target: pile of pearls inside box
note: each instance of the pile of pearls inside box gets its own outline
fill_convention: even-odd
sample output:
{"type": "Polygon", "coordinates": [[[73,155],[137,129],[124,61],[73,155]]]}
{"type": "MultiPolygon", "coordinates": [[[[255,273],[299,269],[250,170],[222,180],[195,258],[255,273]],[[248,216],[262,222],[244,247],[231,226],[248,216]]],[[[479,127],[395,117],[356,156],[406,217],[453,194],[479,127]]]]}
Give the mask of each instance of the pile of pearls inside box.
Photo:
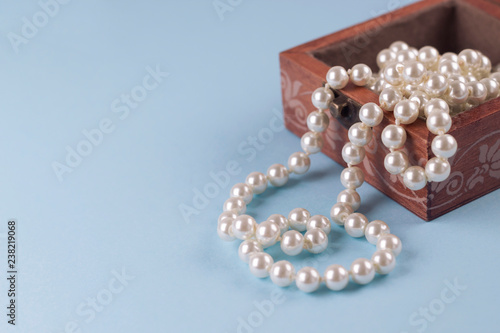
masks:
{"type": "Polygon", "coordinates": [[[386,110],[394,113],[396,124],[387,126],[382,132],[382,142],[390,151],[383,163],[390,174],[401,174],[405,185],[412,190],[422,189],[430,181],[444,181],[450,173],[450,166],[447,159],[455,154],[457,147],[455,139],[447,133],[451,126],[450,112],[459,112],[490,99],[498,97],[500,89],[500,66],[495,66],[493,74],[490,60],[478,51],[465,50],[458,54],[446,53],[441,56],[435,48],[426,46],[419,50],[409,47],[406,43],[398,41],[376,55],[380,72],[374,75],[368,65],[358,64],[347,70],[339,66],[332,67],[327,73],[325,86],[315,90],[312,95],[312,103],[318,109],[308,115],[307,124],[310,131],[304,134],[301,139],[302,152],[293,153],[288,160],[288,167],[281,164],[272,164],[266,173],[254,172],[248,175],[245,182],[234,185],[230,191],[230,197],[223,205],[223,213],[219,216],[217,231],[220,238],[226,241],[242,240],[238,250],[239,259],[248,264],[251,273],[260,278],[270,277],[273,283],[283,288],[294,283],[303,292],[312,292],[318,289],[322,283],[331,290],[343,290],[350,281],[363,285],[372,281],[377,273],[383,275],[390,273],[396,265],[396,258],[402,250],[402,241],[390,232],[389,226],[381,220],[370,221],[365,215],[355,212],[360,208],[361,200],[357,190],[364,182],[364,172],[357,166],[365,157],[364,147],[373,139],[372,128],[380,124],[386,110]],[[270,184],[276,187],[284,186],[288,182],[290,174],[305,174],[310,168],[310,155],[320,152],[323,146],[322,134],[329,125],[329,118],[325,111],[330,108],[334,95],[332,89],[343,89],[349,81],[358,86],[364,86],[379,94],[380,106],[374,103],[366,103],[359,111],[360,122],[352,125],[348,132],[349,142],[345,144],[341,154],[347,165],[340,175],[340,180],[345,189],[340,192],[330,211],[330,218],[336,225],[343,226],[347,234],[353,237],[363,237],[377,248],[370,259],[362,258],[354,260],[348,269],[338,264],[331,265],[321,274],[315,267],[304,267],[296,272],[294,267],[287,259],[275,262],[265,249],[279,243],[282,251],[289,256],[296,256],[304,250],[314,254],[327,250],[332,225],[330,219],[322,215],[312,215],[304,208],[293,209],[287,217],[275,213],[258,225],[253,217],[245,214],[247,205],[252,201],[254,195],[262,194],[270,184]],[[400,124],[412,124],[419,116],[426,118],[428,130],[436,135],[430,147],[436,156],[428,161],[425,167],[409,166],[408,158],[404,152],[398,149],[404,146],[407,134],[400,124]]]}

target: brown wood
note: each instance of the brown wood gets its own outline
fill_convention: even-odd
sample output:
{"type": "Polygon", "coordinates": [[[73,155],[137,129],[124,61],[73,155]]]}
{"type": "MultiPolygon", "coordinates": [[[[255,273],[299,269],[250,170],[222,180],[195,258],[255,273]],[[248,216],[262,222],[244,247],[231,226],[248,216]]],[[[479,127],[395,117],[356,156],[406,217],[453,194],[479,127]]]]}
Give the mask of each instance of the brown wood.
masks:
{"type": "MultiPolygon", "coordinates": [[[[340,65],[349,68],[358,63],[367,63],[374,71],[378,69],[375,63],[376,54],[395,40],[403,40],[417,48],[431,44],[442,53],[450,51],[457,52],[465,48],[478,49],[490,58],[493,64],[500,63],[500,0],[426,0],[411,5],[360,24],[295,47],[280,54],[283,102],[286,127],[300,137],[308,130],[306,124],[307,115],[314,110],[310,100],[311,93],[324,82],[326,73],[332,65],[340,65]]],[[[453,125],[449,133],[456,137],[459,147],[456,155],[450,159],[452,173],[446,181],[439,183],[429,183],[425,189],[412,191],[403,186],[401,177],[390,175],[384,168],[383,161],[388,149],[381,144],[380,135],[382,128],[395,121],[391,113],[387,112],[381,126],[374,128],[374,139],[366,149],[367,157],[360,167],[365,171],[366,181],[423,219],[429,221],[500,187],[500,97],[453,117],[453,125]]],[[[408,138],[405,149],[409,154],[411,164],[424,166],[426,161],[433,157],[430,147],[434,135],[429,133],[424,120],[418,119],[414,124],[407,126],[408,138]]],[[[347,140],[347,129],[337,118],[331,118],[330,126],[324,134],[325,144],[323,152],[337,162],[346,165],[341,156],[342,147],[347,140]]],[[[351,108],[357,109],[367,102],[378,102],[378,95],[365,88],[349,84],[345,89],[335,92],[346,98],[351,108]]]]}

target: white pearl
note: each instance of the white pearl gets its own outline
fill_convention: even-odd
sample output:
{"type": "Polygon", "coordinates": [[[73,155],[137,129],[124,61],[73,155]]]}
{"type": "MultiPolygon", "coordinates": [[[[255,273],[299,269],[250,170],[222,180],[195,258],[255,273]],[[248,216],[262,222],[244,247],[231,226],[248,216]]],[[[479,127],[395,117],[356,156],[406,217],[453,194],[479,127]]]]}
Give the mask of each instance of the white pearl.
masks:
{"type": "Polygon", "coordinates": [[[301,146],[302,148],[306,153],[313,154],[320,152],[323,146],[323,139],[319,133],[315,132],[307,132],[302,136],[301,141],[301,146]]]}
{"type": "Polygon", "coordinates": [[[405,82],[409,84],[416,85],[421,83],[424,79],[425,75],[427,71],[426,67],[421,62],[417,61],[410,61],[404,64],[403,77],[405,82]]]}
{"type": "Polygon", "coordinates": [[[389,63],[395,60],[397,54],[389,49],[384,49],[378,53],[376,58],[377,64],[380,69],[382,69],[389,63]]]}
{"type": "Polygon", "coordinates": [[[368,82],[370,79],[372,75],[372,71],[369,66],[368,66],[364,64],[356,64],[356,65],[352,67],[350,75],[351,80],[355,85],[360,86],[365,86],[368,82]]]}
{"type": "Polygon", "coordinates": [[[288,171],[285,166],[284,166],[280,164],[274,164],[269,167],[269,168],[267,172],[267,177],[269,181],[273,186],[280,187],[286,184],[289,178],[289,174],[288,171]]]}
{"type": "Polygon", "coordinates": [[[434,134],[440,134],[440,132],[444,132],[444,133],[448,132],[451,127],[452,123],[451,116],[447,113],[440,112],[434,111],[436,112],[431,112],[428,116],[426,121],[427,129],[434,134]]]}
{"type": "Polygon", "coordinates": [[[400,239],[396,236],[392,234],[385,234],[380,237],[377,243],[377,250],[390,250],[393,252],[395,256],[399,255],[402,249],[402,244],[400,239]]]}
{"type": "Polygon", "coordinates": [[[426,82],[425,80],[424,86],[425,92],[431,97],[438,97],[444,94],[446,91],[448,87],[448,81],[445,75],[434,73],[429,76],[429,77],[426,82]]]}
{"type": "Polygon", "coordinates": [[[337,291],[344,289],[347,285],[349,281],[349,273],[344,267],[340,265],[335,264],[327,267],[324,273],[324,280],[325,284],[329,289],[337,291]]]}
{"type": "Polygon", "coordinates": [[[403,96],[400,91],[396,89],[393,87],[387,87],[380,92],[379,99],[380,107],[388,111],[393,111],[394,108],[397,103],[402,100],[403,96]]]}
{"type": "Polygon", "coordinates": [[[330,220],[326,217],[322,215],[313,215],[308,221],[306,225],[306,228],[308,231],[314,229],[320,229],[324,231],[327,236],[331,231],[331,224],[330,220]]]}
{"type": "Polygon", "coordinates": [[[289,230],[283,234],[280,244],[282,251],[286,254],[290,256],[294,256],[300,254],[304,246],[304,236],[299,232],[295,230],[289,230]]]}
{"type": "Polygon", "coordinates": [[[315,268],[311,267],[304,267],[297,272],[296,277],[296,284],[299,289],[305,292],[311,292],[315,291],[319,288],[321,281],[321,277],[319,273],[315,268]]]}
{"type": "Polygon", "coordinates": [[[386,250],[378,250],[372,256],[371,260],[375,269],[377,273],[384,275],[390,273],[394,268],[396,264],[396,258],[394,254],[390,251],[386,250]]]}
{"type": "Polygon", "coordinates": [[[437,156],[444,158],[450,158],[456,153],[458,145],[454,137],[448,134],[439,135],[434,138],[431,145],[432,152],[437,156]]]}
{"type": "Polygon", "coordinates": [[[385,168],[389,173],[394,174],[399,174],[403,172],[408,168],[409,164],[408,156],[407,156],[405,152],[401,151],[395,151],[386,155],[384,160],[384,164],[385,168]]]}
{"type": "Polygon", "coordinates": [[[368,223],[365,229],[365,236],[368,242],[372,244],[377,244],[378,240],[381,236],[385,234],[389,234],[390,232],[389,226],[384,222],[380,220],[375,220],[369,223],[368,223]]]}
{"type": "Polygon", "coordinates": [[[356,190],[352,189],[345,189],[338,194],[337,201],[339,203],[346,203],[350,205],[355,212],[360,207],[361,201],[360,195],[358,194],[356,190]]]}
{"type": "Polygon", "coordinates": [[[308,250],[311,253],[317,254],[322,252],[327,249],[328,243],[328,237],[326,233],[321,229],[311,229],[306,232],[304,236],[304,248],[308,250]]]}
{"type": "Polygon", "coordinates": [[[449,88],[446,94],[446,98],[449,104],[454,105],[458,105],[462,104],[466,102],[469,95],[469,92],[466,85],[462,82],[456,80],[449,83],[449,88]]]}
{"type": "Polygon", "coordinates": [[[349,189],[354,189],[359,187],[363,184],[364,180],[364,174],[362,170],[360,168],[356,167],[348,167],[343,170],[340,177],[342,185],[349,189]]]}
{"type": "Polygon", "coordinates": [[[482,54],[480,54],[480,58],[481,60],[479,68],[478,67],[477,72],[481,78],[487,77],[491,71],[492,67],[492,65],[490,59],[486,56],[482,54]]]}
{"type": "Polygon", "coordinates": [[[221,222],[225,220],[230,220],[232,224],[232,221],[239,216],[235,213],[231,211],[228,211],[221,213],[218,219],[218,222],[221,222]]]}
{"type": "Polygon", "coordinates": [[[467,83],[472,82],[476,82],[478,81],[476,77],[474,75],[470,74],[465,77],[466,81],[465,83],[466,83],[467,86],[467,83]]]}
{"type": "Polygon", "coordinates": [[[431,46],[423,46],[419,51],[418,56],[418,60],[422,62],[428,69],[432,68],[437,62],[439,58],[439,53],[437,49],[431,46]]]}
{"type": "Polygon", "coordinates": [[[264,248],[274,245],[277,241],[281,234],[281,230],[277,224],[271,221],[264,221],[257,226],[255,234],[257,241],[261,243],[264,248]]]}
{"type": "Polygon", "coordinates": [[[442,112],[449,113],[449,107],[447,102],[440,98],[433,98],[425,104],[424,109],[424,113],[426,117],[432,112],[434,111],[438,111],[442,112]]]}
{"type": "Polygon", "coordinates": [[[251,239],[242,242],[239,247],[238,252],[239,258],[246,263],[248,263],[251,255],[255,253],[261,252],[263,251],[262,246],[260,243],[255,240],[251,239]]]}
{"type": "Polygon", "coordinates": [[[442,62],[448,60],[453,62],[458,63],[458,55],[456,53],[450,52],[446,52],[440,57],[439,62],[442,62]]]}
{"type": "Polygon", "coordinates": [[[248,204],[252,201],[253,197],[253,193],[252,188],[248,185],[244,183],[238,183],[233,186],[230,191],[230,196],[232,197],[241,198],[246,203],[244,204],[248,204]]]}
{"type": "Polygon", "coordinates": [[[362,162],[365,157],[365,149],[350,142],[349,142],[344,145],[344,146],[342,150],[342,156],[344,160],[347,164],[356,165],[362,162]]]}
{"type": "Polygon", "coordinates": [[[314,106],[319,109],[328,109],[333,98],[333,94],[330,89],[324,88],[325,87],[320,87],[315,90],[312,95],[311,99],[314,106]]]}
{"type": "Polygon", "coordinates": [[[264,192],[267,188],[268,181],[267,180],[266,175],[260,172],[252,172],[247,176],[246,180],[246,184],[250,186],[252,189],[254,194],[260,194],[264,192]]]}
{"type": "Polygon", "coordinates": [[[425,167],[425,171],[426,177],[429,181],[440,182],[446,180],[450,174],[451,168],[449,162],[445,159],[438,157],[434,157],[429,159],[425,167]]]}
{"type": "Polygon", "coordinates": [[[461,75],[453,74],[455,75],[449,75],[448,78],[449,82],[456,80],[461,81],[459,82],[467,83],[468,81],[468,80],[465,76],[461,75]]]}
{"type": "Polygon", "coordinates": [[[417,55],[415,51],[410,48],[411,49],[406,50],[402,50],[396,53],[396,61],[399,63],[405,63],[411,61],[413,61],[417,59],[417,55]]]}
{"type": "Polygon", "coordinates": [[[499,96],[500,92],[500,85],[496,80],[489,78],[484,78],[479,81],[486,87],[487,92],[486,99],[486,100],[490,100],[495,98],[499,96]]]}
{"type": "Polygon", "coordinates": [[[402,74],[402,70],[405,68],[402,65],[396,62],[393,62],[386,65],[383,72],[384,80],[388,83],[394,86],[398,86],[404,83],[404,79],[402,74]]]}
{"type": "Polygon", "coordinates": [[[255,253],[250,257],[249,262],[249,267],[252,274],[260,278],[264,278],[269,276],[269,272],[274,262],[273,258],[269,254],[262,252],[258,252],[260,253],[255,253]]]}
{"type": "Polygon", "coordinates": [[[225,202],[223,206],[223,211],[226,212],[233,212],[238,215],[243,214],[245,213],[246,209],[246,205],[242,198],[230,198],[225,201],[225,202]]]}
{"type": "Polygon", "coordinates": [[[301,231],[305,231],[306,229],[307,221],[308,221],[310,217],[310,212],[303,208],[294,208],[289,214],[288,219],[290,227],[295,230],[301,231]]]}
{"type": "Polygon", "coordinates": [[[292,264],[289,261],[284,260],[276,262],[272,265],[270,272],[270,277],[274,284],[280,287],[286,287],[292,284],[295,277],[295,270],[292,264]]]}
{"type": "Polygon", "coordinates": [[[469,96],[466,102],[472,105],[478,105],[484,102],[487,96],[488,92],[485,85],[483,83],[479,82],[475,81],[477,82],[470,82],[466,84],[469,91],[469,96]]]}
{"type": "Polygon", "coordinates": [[[407,99],[398,102],[394,108],[394,115],[396,119],[399,119],[402,124],[410,124],[414,122],[418,117],[419,113],[419,109],[418,105],[414,102],[407,99]]]}
{"type": "Polygon", "coordinates": [[[473,71],[477,69],[481,64],[481,59],[479,54],[477,51],[470,49],[463,49],[458,55],[458,63],[460,66],[464,71],[464,72],[473,71]]]}
{"type": "Polygon", "coordinates": [[[232,232],[232,225],[233,219],[226,218],[218,222],[217,231],[218,234],[221,239],[225,241],[233,241],[235,238],[232,232]]]}
{"type": "Polygon", "coordinates": [[[328,72],[326,78],[326,80],[330,87],[334,89],[342,89],[348,84],[349,80],[349,76],[344,68],[340,66],[333,66],[328,72]]]}
{"type": "Polygon", "coordinates": [[[490,74],[489,78],[490,76],[490,78],[496,80],[500,85],[500,72],[497,72],[490,74]]]}
{"type": "Polygon", "coordinates": [[[354,261],[351,265],[350,270],[353,281],[357,283],[362,285],[367,284],[373,280],[375,274],[375,270],[372,263],[367,259],[363,258],[359,258],[354,261]]]}
{"type": "Polygon", "coordinates": [[[403,181],[407,188],[411,189],[412,190],[419,190],[425,187],[427,183],[427,180],[425,175],[425,171],[422,167],[418,166],[411,166],[404,171],[403,176],[403,181]]]}
{"type": "Polygon", "coordinates": [[[248,215],[239,215],[233,222],[232,230],[235,237],[242,240],[246,240],[252,238],[255,234],[256,226],[257,226],[256,222],[254,218],[248,215]]]}
{"type": "Polygon", "coordinates": [[[348,216],[354,212],[352,207],[349,204],[345,203],[337,203],[332,206],[330,213],[331,218],[333,222],[339,225],[344,225],[344,222],[347,217],[348,216]]]}
{"type": "Polygon", "coordinates": [[[382,121],[383,117],[383,110],[376,104],[372,102],[364,104],[360,109],[359,112],[359,117],[362,122],[368,126],[371,127],[377,126],[382,121]]]}
{"type": "Polygon", "coordinates": [[[390,50],[396,53],[402,50],[408,50],[409,48],[408,44],[402,41],[396,41],[392,43],[391,43],[389,47],[390,50]]]}
{"type": "Polygon", "coordinates": [[[372,131],[370,127],[361,122],[359,122],[354,124],[349,128],[348,135],[349,140],[354,144],[358,146],[362,146],[366,145],[371,141],[372,137],[372,131]]]}
{"type": "Polygon", "coordinates": [[[322,132],[326,130],[327,129],[329,124],[329,120],[328,116],[325,112],[319,111],[314,111],[309,114],[309,115],[307,119],[307,124],[308,128],[312,131],[318,132],[322,132]]]}
{"type": "Polygon", "coordinates": [[[405,144],[407,136],[406,132],[404,128],[400,126],[391,124],[391,125],[386,126],[383,130],[381,135],[382,141],[385,146],[390,149],[396,149],[401,148],[405,144]]]}
{"type": "Polygon", "coordinates": [[[348,234],[353,237],[360,237],[364,236],[365,230],[366,227],[369,221],[368,220],[363,214],[357,213],[353,213],[346,218],[344,225],[345,229],[347,233],[348,234]]]}
{"type": "Polygon", "coordinates": [[[373,85],[369,88],[377,94],[381,94],[380,93],[388,84],[386,81],[381,78],[379,78],[372,84],[373,85]]]}
{"type": "Polygon", "coordinates": [[[438,68],[438,72],[446,76],[455,75],[459,75],[462,73],[460,67],[458,63],[451,60],[444,60],[439,62],[438,68]]]}
{"type": "Polygon", "coordinates": [[[290,155],[290,156],[288,160],[288,167],[290,171],[296,174],[303,174],[307,172],[309,170],[310,166],[310,159],[305,153],[301,152],[297,152],[290,155]]]}
{"type": "Polygon", "coordinates": [[[278,214],[272,214],[272,215],[268,217],[267,221],[270,221],[275,223],[279,226],[281,235],[282,234],[289,230],[289,225],[288,220],[285,216],[278,214]]]}

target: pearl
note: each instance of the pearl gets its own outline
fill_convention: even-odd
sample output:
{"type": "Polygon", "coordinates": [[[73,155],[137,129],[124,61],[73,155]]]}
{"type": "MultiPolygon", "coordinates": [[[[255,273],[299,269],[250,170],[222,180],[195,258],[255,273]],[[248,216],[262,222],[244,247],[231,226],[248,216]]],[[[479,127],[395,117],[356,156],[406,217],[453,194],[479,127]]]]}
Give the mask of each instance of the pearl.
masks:
{"type": "Polygon", "coordinates": [[[440,57],[439,61],[440,63],[446,60],[452,61],[453,62],[458,63],[458,55],[452,52],[446,52],[440,57]]]}
{"type": "Polygon", "coordinates": [[[449,104],[454,105],[458,105],[462,104],[466,102],[469,94],[469,92],[466,85],[462,82],[458,81],[453,81],[449,83],[449,88],[446,95],[446,98],[449,104]]]}
{"type": "Polygon", "coordinates": [[[378,240],[381,236],[385,234],[389,234],[390,232],[389,226],[384,222],[379,220],[375,220],[367,224],[364,234],[368,242],[372,244],[377,244],[378,240]]]}
{"type": "Polygon", "coordinates": [[[353,209],[349,204],[345,203],[337,203],[333,205],[331,209],[330,214],[332,221],[339,225],[344,225],[344,222],[347,217],[348,216],[354,212],[353,209]]]}
{"type": "Polygon", "coordinates": [[[410,124],[414,122],[418,118],[419,112],[419,106],[415,102],[408,100],[402,100],[395,105],[394,112],[395,119],[399,119],[402,124],[410,124]]]}
{"type": "Polygon", "coordinates": [[[411,166],[404,171],[403,176],[403,181],[407,188],[411,190],[419,190],[425,187],[427,183],[426,174],[425,176],[425,171],[422,167],[418,166],[411,166]]]}
{"type": "Polygon", "coordinates": [[[377,250],[390,250],[393,252],[395,256],[399,255],[402,249],[402,244],[400,239],[396,236],[392,234],[385,234],[380,237],[377,243],[377,250]]]}
{"type": "Polygon", "coordinates": [[[324,281],[326,286],[330,289],[336,291],[344,289],[347,285],[349,281],[349,273],[344,267],[340,265],[335,264],[327,267],[324,273],[324,281]]]}
{"type": "Polygon", "coordinates": [[[403,96],[398,90],[393,87],[387,87],[380,92],[379,99],[380,107],[388,111],[393,111],[394,108],[397,103],[402,100],[403,96]]]}
{"type": "Polygon", "coordinates": [[[328,237],[326,233],[321,229],[311,229],[306,232],[304,236],[304,248],[308,250],[311,253],[315,254],[323,252],[327,248],[328,244],[328,237]]]}
{"type": "Polygon", "coordinates": [[[348,84],[349,80],[349,76],[344,68],[340,66],[333,66],[328,72],[326,78],[326,80],[330,87],[334,89],[342,89],[348,84]]]}
{"type": "Polygon", "coordinates": [[[348,142],[344,146],[342,150],[342,156],[344,160],[347,164],[356,165],[362,162],[365,157],[365,149],[352,143],[348,142]]]}
{"type": "Polygon", "coordinates": [[[365,86],[369,81],[372,75],[372,71],[369,66],[368,66],[364,64],[358,64],[354,66],[353,66],[351,70],[350,76],[351,80],[355,85],[360,86],[365,86]]]}
{"type": "Polygon", "coordinates": [[[468,80],[465,76],[461,75],[454,74],[449,76],[448,77],[449,82],[456,80],[461,81],[459,82],[467,83],[468,81],[468,80]]]}
{"type": "Polygon", "coordinates": [[[262,246],[260,243],[255,240],[253,240],[249,239],[242,242],[239,247],[238,252],[239,258],[246,263],[248,263],[250,259],[250,256],[256,253],[262,252],[263,251],[262,246]]]}
{"type": "Polygon", "coordinates": [[[321,277],[318,271],[312,267],[304,267],[297,272],[296,277],[296,284],[299,289],[305,292],[312,292],[318,289],[320,285],[321,281],[321,277]]]}
{"type": "Polygon", "coordinates": [[[353,281],[357,283],[362,285],[367,284],[373,280],[375,274],[375,270],[372,263],[367,259],[363,258],[359,258],[354,261],[351,265],[351,274],[353,281]]]}
{"type": "Polygon", "coordinates": [[[368,220],[363,214],[357,213],[353,213],[348,216],[345,221],[344,226],[347,233],[348,234],[353,237],[360,237],[364,236],[365,230],[366,227],[369,221],[368,220]]]}
{"type": "Polygon", "coordinates": [[[382,121],[383,117],[383,110],[376,104],[372,102],[364,104],[360,109],[359,112],[359,117],[362,122],[368,126],[371,127],[377,126],[382,121]]]}
{"type": "Polygon", "coordinates": [[[377,273],[384,275],[390,273],[394,268],[396,264],[396,258],[394,254],[390,251],[386,250],[378,250],[372,256],[371,260],[375,269],[377,273]]]}
{"type": "Polygon", "coordinates": [[[305,153],[301,152],[297,152],[290,155],[290,156],[288,160],[288,167],[290,171],[296,174],[303,174],[307,172],[309,170],[310,166],[310,158],[305,153]]]}
{"type": "Polygon", "coordinates": [[[402,74],[402,70],[404,67],[400,64],[396,62],[392,62],[394,63],[387,64],[383,72],[384,80],[388,83],[394,86],[398,86],[404,83],[404,78],[402,74]]]}
{"type": "Polygon", "coordinates": [[[438,68],[438,72],[448,77],[448,76],[453,75],[459,75],[462,73],[460,67],[458,63],[451,60],[444,60],[439,62],[438,68]]]}
{"type": "Polygon", "coordinates": [[[472,105],[478,105],[484,102],[487,96],[488,92],[485,85],[483,83],[479,82],[475,81],[477,82],[470,82],[466,84],[469,91],[469,96],[467,100],[468,103],[472,105]]]}
{"type": "Polygon", "coordinates": [[[295,230],[289,230],[283,234],[280,244],[282,251],[286,254],[290,256],[294,256],[300,254],[304,246],[304,236],[299,232],[295,230]]]}
{"type": "Polygon", "coordinates": [[[417,59],[417,54],[411,49],[407,49],[409,50],[402,50],[396,53],[396,61],[399,63],[405,63],[411,61],[413,61],[417,59]]]}
{"type": "Polygon", "coordinates": [[[219,215],[218,222],[221,222],[227,219],[228,220],[230,220],[232,224],[232,222],[238,215],[231,211],[226,211],[219,215]]]}
{"type": "Polygon", "coordinates": [[[322,132],[326,130],[329,124],[329,119],[326,113],[321,111],[315,111],[310,113],[307,119],[307,125],[310,130],[316,132],[322,132]]]}
{"type": "Polygon", "coordinates": [[[289,174],[288,171],[285,166],[284,166],[280,164],[274,164],[269,167],[269,168],[267,172],[267,177],[269,181],[273,186],[280,187],[286,184],[289,178],[289,174]]]}
{"type": "Polygon", "coordinates": [[[268,254],[263,252],[259,252],[252,255],[249,260],[249,266],[251,273],[260,278],[264,278],[269,276],[269,272],[274,262],[272,257],[268,254]]]}
{"type": "Polygon", "coordinates": [[[389,173],[394,174],[399,174],[403,172],[408,168],[409,164],[408,156],[407,156],[405,152],[401,151],[395,151],[386,155],[384,160],[384,164],[385,168],[389,173]]]}
{"type": "Polygon", "coordinates": [[[461,68],[466,72],[473,71],[477,69],[481,64],[481,59],[479,54],[477,51],[470,49],[463,49],[458,55],[458,63],[461,68]]]}
{"type": "Polygon", "coordinates": [[[250,186],[252,189],[254,194],[260,194],[264,192],[267,188],[267,184],[268,182],[266,177],[267,176],[260,172],[252,172],[247,176],[246,180],[246,184],[250,186]]]}
{"type": "Polygon", "coordinates": [[[382,69],[389,63],[395,60],[397,54],[389,49],[384,49],[378,53],[377,56],[376,61],[379,68],[382,69]]]}
{"type": "Polygon", "coordinates": [[[350,205],[355,212],[360,207],[361,201],[360,195],[358,194],[356,190],[352,189],[345,189],[338,194],[337,201],[339,203],[346,203],[350,205]]]}
{"type": "Polygon", "coordinates": [[[310,217],[310,212],[303,208],[294,208],[289,214],[288,218],[289,224],[291,228],[300,231],[305,231],[306,229],[307,221],[308,221],[310,217]]]}
{"type": "Polygon", "coordinates": [[[444,158],[450,158],[456,153],[458,145],[454,137],[448,134],[439,135],[434,138],[431,145],[432,152],[437,156],[444,158]]]}
{"type": "Polygon", "coordinates": [[[439,53],[437,49],[431,46],[425,46],[421,48],[420,49],[418,53],[418,60],[424,64],[427,69],[429,69],[433,67],[438,61],[439,57],[439,53]]]}
{"type": "Polygon", "coordinates": [[[449,162],[445,159],[438,157],[433,157],[426,163],[425,170],[426,177],[429,181],[440,182],[446,180],[450,174],[451,168],[449,162]]]}
{"type": "Polygon", "coordinates": [[[316,108],[321,109],[328,109],[332,100],[334,96],[330,89],[328,89],[324,87],[319,87],[321,88],[317,88],[312,94],[312,98],[311,96],[312,103],[316,108]]]}
{"type": "Polygon", "coordinates": [[[289,230],[289,224],[288,220],[285,216],[278,214],[272,214],[272,215],[268,217],[267,221],[273,222],[277,224],[278,225],[280,229],[280,233],[282,234],[287,231],[289,230]]]}
{"type": "Polygon", "coordinates": [[[235,238],[232,232],[232,227],[233,219],[227,218],[218,222],[217,231],[218,234],[221,239],[225,241],[233,241],[235,238]]]}
{"type": "Polygon", "coordinates": [[[500,85],[500,72],[497,72],[490,74],[489,78],[490,76],[490,78],[496,80],[500,85]]]}
{"type": "Polygon", "coordinates": [[[289,261],[284,260],[276,262],[272,265],[270,272],[270,277],[274,284],[280,287],[286,287],[292,284],[295,277],[295,270],[292,264],[289,261]]]}
{"type": "Polygon", "coordinates": [[[348,135],[349,140],[354,144],[358,146],[363,146],[368,144],[372,139],[372,131],[370,127],[361,122],[359,122],[354,124],[349,128],[348,135]]]}
{"type": "Polygon", "coordinates": [[[364,180],[364,175],[361,169],[357,167],[348,167],[343,170],[340,177],[341,178],[341,182],[343,186],[349,189],[354,189],[359,187],[363,184],[364,180]]]}
{"type": "Polygon", "coordinates": [[[489,78],[484,78],[479,81],[485,86],[485,87],[487,91],[486,100],[490,100],[495,98],[499,96],[500,92],[500,85],[496,80],[489,78]]]}
{"type": "Polygon", "coordinates": [[[408,99],[413,102],[417,104],[419,107],[419,116],[420,116],[424,115],[424,111],[425,105],[429,102],[430,98],[425,92],[418,90],[417,90],[412,93],[408,99]]]}
{"type": "Polygon", "coordinates": [[[235,237],[242,240],[246,240],[252,238],[255,234],[256,226],[257,226],[256,222],[252,216],[246,215],[239,215],[233,222],[232,230],[235,237]]]}
{"type": "Polygon", "coordinates": [[[402,41],[396,41],[390,44],[389,48],[391,51],[396,53],[402,50],[408,50],[409,48],[408,44],[402,41]]]}
{"type": "Polygon", "coordinates": [[[448,132],[451,127],[452,123],[451,117],[448,113],[438,112],[433,112],[428,115],[426,123],[428,130],[434,134],[439,134],[442,132],[446,133],[447,132],[448,132]]]}
{"type": "Polygon", "coordinates": [[[400,148],[405,144],[407,136],[406,132],[404,128],[398,125],[391,125],[386,126],[383,130],[381,135],[382,141],[385,146],[390,149],[396,149],[400,148]]]}
{"type": "Polygon", "coordinates": [[[307,132],[302,136],[301,141],[301,146],[302,148],[306,153],[313,154],[320,152],[323,146],[323,139],[319,133],[315,132],[307,132]]]}
{"type": "Polygon", "coordinates": [[[325,232],[326,236],[327,235],[331,232],[331,224],[330,220],[326,217],[322,215],[313,215],[308,221],[306,225],[306,230],[320,229],[325,232]]]}
{"type": "Polygon", "coordinates": [[[264,248],[269,247],[275,244],[280,236],[281,235],[281,231],[279,227],[276,223],[270,221],[266,221],[261,223],[257,226],[255,236],[257,240],[261,243],[264,248]]]}
{"type": "Polygon", "coordinates": [[[242,198],[230,198],[225,201],[225,202],[223,206],[223,211],[226,212],[233,212],[238,215],[243,214],[245,213],[246,209],[246,205],[242,198]]]}
{"type": "Polygon", "coordinates": [[[411,61],[404,64],[403,77],[405,82],[409,84],[415,85],[420,84],[423,80],[427,71],[426,67],[421,62],[415,61],[411,61]]]}
{"type": "Polygon", "coordinates": [[[486,56],[482,54],[480,54],[480,60],[481,58],[479,69],[478,67],[477,72],[481,78],[484,78],[488,76],[492,68],[492,65],[490,59],[486,56]]]}
{"type": "Polygon", "coordinates": [[[424,113],[427,118],[428,116],[431,112],[436,111],[448,113],[450,112],[448,104],[442,99],[438,98],[434,98],[425,104],[424,109],[424,113]]]}
{"type": "Polygon", "coordinates": [[[424,89],[427,94],[431,97],[438,97],[444,94],[446,91],[448,87],[448,81],[445,75],[434,73],[433,74],[432,73],[424,84],[424,89]]]}
{"type": "Polygon", "coordinates": [[[376,94],[380,94],[381,91],[388,85],[385,80],[382,79],[382,78],[378,78],[373,84],[370,89],[376,93],[376,94]]]}
{"type": "Polygon", "coordinates": [[[241,198],[246,203],[244,204],[248,204],[252,201],[253,197],[253,192],[252,188],[248,185],[244,183],[238,183],[233,186],[230,191],[230,196],[232,197],[241,198]]]}

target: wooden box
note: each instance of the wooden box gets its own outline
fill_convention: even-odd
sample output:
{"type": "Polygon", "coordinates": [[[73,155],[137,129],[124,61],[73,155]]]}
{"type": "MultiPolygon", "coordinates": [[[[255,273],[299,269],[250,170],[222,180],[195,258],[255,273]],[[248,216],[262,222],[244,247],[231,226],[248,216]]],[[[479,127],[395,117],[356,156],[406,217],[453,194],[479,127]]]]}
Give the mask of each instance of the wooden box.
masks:
{"type": "MultiPolygon", "coordinates": [[[[307,115],[314,110],[311,100],[311,93],[324,82],[327,71],[334,65],[341,65],[347,69],[358,63],[364,63],[370,66],[374,72],[378,71],[376,64],[376,56],[379,51],[389,46],[392,41],[402,40],[417,48],[427,45],[435,46],[441,52],[458,52],[466,48],[477,49],[489,57],[494,65],[500,63],[500,0],[430,0],[416,3],[349,28],[282,52],[280,58],[283,102],[286,127],[300,137],[308,130],[306,123],[307,115]]],[[[470,110],[454,116],[450,132],[457,140],[459,148],[455,156],[450,159],[452,173],[446,181],[438,183],[429,183],[423,190],[411,191],[402,184],[401,176],[390,175],[384,168],[383,160],[388,150],[380,141],[382,127],[395,122],[391,112],[386,112],[382,124],[374,129],[374,139],[366,149],[366,157],[361,167],[365,172],[366,181],[423,219],[429,221],[500,187],[500,98],[496,98],[470,110]]],[[[361,105],[370,102],[378,102],[378,95],[363,87],[357,87],[350,83],[345,89],[335,92],[336,97],[347,100],[339,118],[332,118],[328,130],[324,132],[324,153],[339,163],[346,165],[341,156],[342,147],[347,140],[347,131],[350,124],[356,121],[357,111],[361,105]]],[[[422,165],[433,156],[430,147],[434,135],[428,131],[424,120],[418,119],[414,124],[406,126],[408,138],[405,148],[409,155],[411,165],[422,165]]]]}

